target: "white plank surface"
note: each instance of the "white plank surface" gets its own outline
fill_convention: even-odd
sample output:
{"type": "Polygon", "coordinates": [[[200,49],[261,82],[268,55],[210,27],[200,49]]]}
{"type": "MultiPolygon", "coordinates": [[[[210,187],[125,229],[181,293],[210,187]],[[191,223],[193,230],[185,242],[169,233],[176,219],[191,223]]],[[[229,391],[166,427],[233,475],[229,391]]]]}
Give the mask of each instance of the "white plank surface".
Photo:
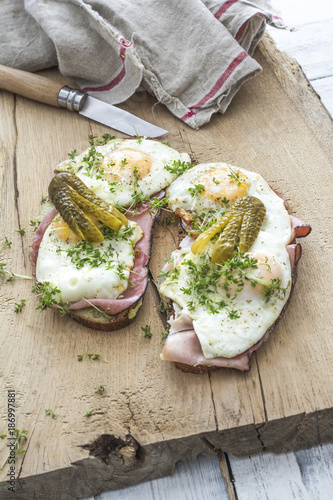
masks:
{"type": "MultiPolygon", "coordinates": [[[[231,497],[241,500],[331,500],[333,496],[333,442],[319,447],[278,455],[264,453],[251,457],[244,458],[228,457],[232,482],[231,493],[231,497]]],[[[298,61],[329,113],[333,116],[333,0],[272,0],[271,4],[275,10],[294,31],[277,30],[269,27],[268,31],[276,42],[279,49],[286,52],[298,61]]],[[[230,498],[226,481],[222,476],[218,458],[199,456],[195,462],[178,463],[173,476],[159,479],[117,491],[106,492],[97,496],[95,500],[211,500],[215,499],[226,500],[230,498]]]]}
{"type": "Polygon", "coordinates": [[[229,456],[230,463],[235,480],[235,488],[239,500],[331,500],[333,496],[333,443],[324,445],[305,450],[278,455],[270,453],[264,453],[244,459],[229,456]]]}
{"type": "Polygon", "coordinates": [[[219,499],[223,500],[229,498],[227,490],[227,486],[222,477],[218,459],[209,457],[204,457],[200,455],[196,461],[182,462],[178,463],[173,476],[158,479],[121,490],[102,493],[96,498],[99,500],[136,500],[140,499],[155,500],[192,500],[196,498],[203,500],[219,499]]]}

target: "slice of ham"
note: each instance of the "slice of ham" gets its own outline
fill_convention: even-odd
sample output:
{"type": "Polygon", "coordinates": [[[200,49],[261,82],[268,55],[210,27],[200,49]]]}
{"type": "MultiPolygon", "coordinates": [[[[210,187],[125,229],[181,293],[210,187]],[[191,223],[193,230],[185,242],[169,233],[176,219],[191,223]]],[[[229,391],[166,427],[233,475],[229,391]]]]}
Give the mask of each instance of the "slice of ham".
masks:
{"type": "MultiPolygon", "coordinates": [[[[275,325],[275,323],[270,327],[259,341],[250,348],[237,356],[230,358],[219,357],[208,359],[203,354],[200,342],[194,330],[191,326],[191,320],[187,315],[183,318],[184,312],[178,316],[170,318],[170,333],[163,345],[161,359],[174,362],[183,370],[185,369],[184,365],[194,368],[196,373],[202,373],[196,367],[201,367],[223,368],[221,367],[233,368],[242,371],[249,371],[250,367],[250,361],[253,354],[268,338],[275,325]]],[[[312,228],[295,217],[290,216],[291,220],[292,234],[292,243],[287,245],[287,249],[290,261],[292,273],[295,274],[295,267],[301,256],[302,251],[300,243],[294,243],[295,237],[306,237],[310,232],[312,228]]],[[[281,317],[287,305],[287,301],[278,319],[281,317]]]]}
{"type": "MultiPolygon", "coordinates": [[[[83,298],[79,301],[71,303],[69,309],[76,310],[90,307],[91,305],[100,307],[106,311],[109,315],[115,315],[125,311],[138,301],[142,297],[146,290],[148,283],[148,272],[147,265],[149,260],[151,249],[151,237],[152,227],[158,215],[158,211],[153,209],[151,215],[148,210],[151,210],[151,199],[142,204],[137,206],[136,210],[128,211],[126,216],[141,226],[143,232],[143,236],[137,243],[133,249],[140,251],[135,254],[134,265],[128,278],[133,284],[126,289],[122,296],[116,299],[83,298]]],[[[42,239],[47,228],[59,212],[54,208],[45,215],[34,234],[31,245],[29,258],[32,264],[36,265],[38,256],[38,252],[42,239]]],[[[163,190],[154,195],[154,197],[163,198],[165,193],[163,190]]]]}
{"type": "Polygon", "coordinates": [[[311,231],[311,226],[308,225],[303,222],[299,219],[295,217],[290,215],[292,233],[291,242],[296,238],[306,237],[311,231]]]}
{"type": "Polygon", "coordinates": [[[58,212],[56,208],[51,208],[53,209],[49,210],[40,223],[32,238],[32,242],[30,247],[29,258],[30,262],[35,266],[37,262],[38,253],[41,242],[45,232],[48,227],[54,218],[57,216],[58,212]]]}
{"type": "Polygon", "coordinates": [[[248,371],[250,368],[250,361],[252,353],[269,337],[263,336],[259,342],[243,353],[233,358],[228,358],[220,357],[208,359],[204,357],[198,337],[193,329],[189,329],[169,335],[164,343],[161,358],[163,360],[189,365],[194,367],[199,366],[204,366],[220,368],[222,367],[233,368],[242,371],[248,371]]]}

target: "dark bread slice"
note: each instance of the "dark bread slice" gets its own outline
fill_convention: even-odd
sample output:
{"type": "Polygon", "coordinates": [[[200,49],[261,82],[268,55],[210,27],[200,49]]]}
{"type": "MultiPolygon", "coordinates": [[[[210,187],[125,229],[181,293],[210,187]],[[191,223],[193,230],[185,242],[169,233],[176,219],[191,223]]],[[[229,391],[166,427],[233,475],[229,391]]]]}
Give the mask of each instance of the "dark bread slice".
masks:
{"type": "Polygon", "coordinates": [[[121,329],[129,325],[134,319],[142,305],[143,299],[142,295],[138,300],[125,310],[115,315],[109,315],[102,309],[98,307],[93,307],[91,306],[83,309],[73,310],[68,314],[71,318],[83,325],[91,329],[106,331],[113,331],[121,329]]]}

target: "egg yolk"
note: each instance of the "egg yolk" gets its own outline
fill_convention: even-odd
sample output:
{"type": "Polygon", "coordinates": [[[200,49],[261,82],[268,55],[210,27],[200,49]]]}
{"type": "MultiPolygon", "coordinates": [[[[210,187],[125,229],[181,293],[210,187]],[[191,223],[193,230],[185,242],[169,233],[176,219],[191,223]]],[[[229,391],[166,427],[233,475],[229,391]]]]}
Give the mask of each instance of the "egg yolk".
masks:
{"type": "Polygon", "coordinates": [[[150,173],[152,165],[152,161],[149,155],[141,151],[128,148],[126,148],[113,151],[104,158],[101,168],[104,172],[105,179],[109,181],[120,181],[122,178],[132,182],[134,171],[136,174],[138,179],[140,180],[147,176],[150,173]]]}
{"type": "MultiPolygon", "coordinates": [[[[253,268],[246,271],[250,277],[258,278],[270,283],[275,279],[279,279],[281,283],[281,288],[283,285],[283,280],[284,276],[282,267],[274,258],[265,256],[261,254],[248,252],[250,258],[257,260],[257,268],[253,268]]],[[[244,297],[246,293],[250,299],[252,295],[253,296],[260,297],[258,296],[264,297],[264,285],[257,282],[255,286],[251,286],[251,280],[244,279],[244,286],[241,292],[238,293],[244,297]]]]}
{"type": "Polygon", "coordinates": [[[209,172],[202,176],[199,181],[206,189],[200,193],[202,196],[215,202],[222,203],[225,197],[230,203],[246,195],[248,187],[246,182],[247,176],[238,170],[233,170],[226,168],[224,169],[216,169],[209,172]]]}
{"type": "MultiPolygon", "coordinates": [[[[66,243],[70,244],[74,244],[82,240],[69,226],[61,216],[57,216],[54,221],[54,225],[53,227],[54,233],[58,239],[66,243]]],[[[92,215],[85,213],[86,217],[89,218],[96,226],[98,223],[98,219],[92,215]]]]}
{"type": "Polygon", "coordinates": [[[62,241],[70,244],[74,244],[80,241],[82,241],[80,237],[71,229],[62,217],[58,216],[55,220],[53,230],[54,228],[54,232],[58,239],[62,241]]]}

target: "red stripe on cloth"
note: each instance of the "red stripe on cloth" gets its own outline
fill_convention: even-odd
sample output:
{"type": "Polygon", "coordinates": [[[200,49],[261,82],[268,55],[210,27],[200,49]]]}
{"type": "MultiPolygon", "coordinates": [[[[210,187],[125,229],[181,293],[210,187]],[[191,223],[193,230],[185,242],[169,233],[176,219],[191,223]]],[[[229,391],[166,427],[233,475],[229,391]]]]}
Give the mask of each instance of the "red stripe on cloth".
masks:
{"type": "Polygon", "coordinates": [[[248,21],[249,20],[245,21],[238,31],[235,37],[235,40],[238,41],[239,41],[242,36],[243,35],[245,30],[247,26],[248,21]]]}
{"type": "Polygon", "coordinates": [[[186,121],[186,120],[196,114],[195,113],[195,112],[191,110],[189,112],[179,119],[183,120],[181,121],[186,121]]]}
{"type": "Polygon", "coordinates": [[[238,65],[249,55],[246,51],[243,51],[239,54],[238,54],[221,76],[217,81],[210,91],[196,104],[192,106],[189,112],[179,119],[183,120],[181,121],[185,121],[189,118],[195,114],[193,109],[202,107],[205,103],[213,97],[223,85],[231,75],[238,65]]]}
{"type": "Polygon", "coordinates": [[[247,51],[243,51],[237,55],[224,72],[209,92],[195,105],[190,108],[198,108],[202,107],[205,103],[213,97],[223,85],[231,75],[236,68],[248,55],[247,51]]]}
{"type": "Polygon", "coordinates": [[[121,44],[120,52],[119,55],[122,61],[122,68],[118,75],[106,85],[98,87],[87,87],[82,89],[83,92],[88,92],[90,91],[95,92],[106,91],[110,90],[120,83],[124,77],[126,72],[125,67],[125,55],[126,49],[132,45],[132,43],[126,45],[124,39],[120,39],[118,44],[121,44]]]}
{"type": "Polygon", "coordinates": [[[218,19],[235,3],[239,0],[228,0],[215,12],[214,17],[218,19]]]}

